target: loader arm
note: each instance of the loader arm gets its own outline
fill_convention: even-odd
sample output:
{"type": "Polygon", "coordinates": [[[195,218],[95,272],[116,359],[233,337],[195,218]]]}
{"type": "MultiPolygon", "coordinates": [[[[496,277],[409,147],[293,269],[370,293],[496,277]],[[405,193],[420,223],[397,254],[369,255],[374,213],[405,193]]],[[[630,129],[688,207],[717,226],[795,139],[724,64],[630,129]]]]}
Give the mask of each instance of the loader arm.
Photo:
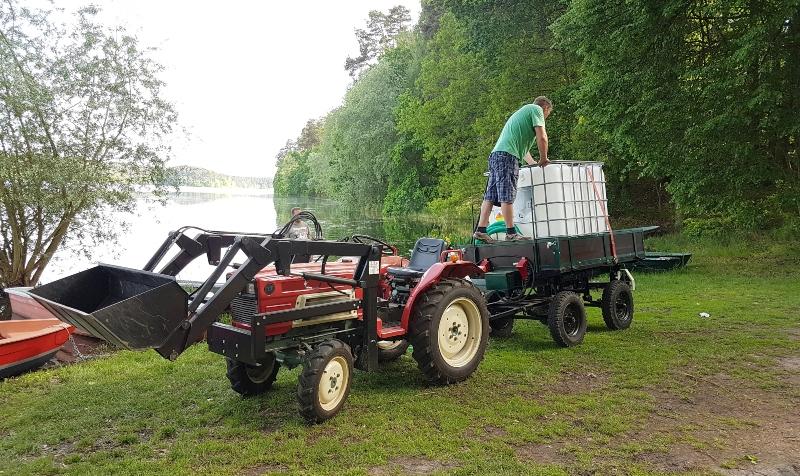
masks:
{"type": "MultiPolygon", "coordinates": [[[[29,292],[35,299],[60,318],[116,346],[134,350],[153,348],[165,358],[174,359],[190,346],[203,339],[205,333],[260,270],[274,263],[278,274],[289,275],[294,255],[356,256],[359,261],[351,280],[324,275],[307,273],[304,279],[351,285],[365,289],[363,302],[356,303],[364,309],[366,325],[365,338],[366,348],[373,354],[377,335],[377,270],[381,251],[379,246],[344,242],[293,240],[274,235],[240,234],[228,232],[201,232],[192,239],[180,231],[171,233],[142,270],[106,265],[100,265],[42,286],[29,292]],[[179,286],[174,276],[194,259],[206,252],[210,262],[216,266],[208,277],[191,296],[179,286]],[[240,250],[247,257],[226,282],[214,291],[215,284],[229,268],[234,258],[240,250]],[[181,249],[158,273],[152,272],[164,258],[174,244],[181,249]],[[222,247],[228,247],[225,255],[218,258],[222,247]]],[[[271,316],[263,315],[259,321],[268,325],[271,316]]]]}

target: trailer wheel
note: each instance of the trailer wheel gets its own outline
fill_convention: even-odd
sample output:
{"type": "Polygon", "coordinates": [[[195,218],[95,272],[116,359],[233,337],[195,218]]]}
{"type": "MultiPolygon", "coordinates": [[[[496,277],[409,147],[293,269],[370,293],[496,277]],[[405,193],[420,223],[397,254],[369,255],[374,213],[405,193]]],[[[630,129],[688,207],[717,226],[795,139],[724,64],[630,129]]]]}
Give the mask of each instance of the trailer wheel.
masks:
{"type": "Polygon", "coordinates": [[[267,359],[259,366],[254,366],[228,358],[226,358],[227,369],[226,376],[230,381],[232,390],[244,396],[250,396],[262,394],[270,389],[276,379],[280,366],[273,353],[269,353],[267,359]]]}
{"type": "Polygon", "coordinates": [[[319,344],[309,355],[303,365],[303,370],[299,378],[297,394],[300,414],[310,423],[319,423],[332,417],[340,411],[350,391],[353,369],[353,357],[350,348],[340,340],[332,339],[319,344]]]}
{"type": "Polygon", "coordinates": [[[407,340],[403,339],[404,340],[388,341],[380,341],[377,343],[378,353],[378,360],[381,362],[391,362],[395,361],[405,354],[408,348],[409,344],[407,340]]]}
{"type": "Polygon", "coordinates": [[[618,330],[627,329],[632,324],[634,310],[633,295],[629,284],[621,280],[612,280],[604,290],[602,298],[602,315],[607,327],[612,330],[618,330]]]}
{"type": "Polygon", "coordinates": [[[580,344],[585,336],[587,325],[586,313],[582,299],[578,294],[568,291],[562,291],[555,295],[550,304],[547,323],[552,337],[557,344],[563,347],[568,347],[580,344]]]}
{"type": "Polygon", "coordinates": [[[513,332],[514,320],[513,318],[504,318],[500,319],[490,320],[491,336],[501,338],[506,338],[511,336],[513,332]]]}
{"type": "Polygon", "coordinates": [[[482,359],[487,345],[489,332],[488,311],[482,294],[476,287],[464,280],[449,279],[441,281],[422,294],[416,302],[411,328],[411,344],[413,348],[413,356],[422,372],[432,384],[449,384],[464,380],[474,372],[482,359]]]}

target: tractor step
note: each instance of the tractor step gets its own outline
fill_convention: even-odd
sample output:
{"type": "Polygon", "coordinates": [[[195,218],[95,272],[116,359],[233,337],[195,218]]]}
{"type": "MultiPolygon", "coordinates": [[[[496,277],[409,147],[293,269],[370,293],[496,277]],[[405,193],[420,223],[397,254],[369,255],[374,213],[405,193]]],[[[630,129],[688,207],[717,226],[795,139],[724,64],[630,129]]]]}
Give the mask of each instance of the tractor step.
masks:
{"type": "Polygon", "coordinates": [[[391,326],[384,327],[380,330],[379,334],[379,338],[383,339],[400,336],[406,333],[405,329],[399,325],[389,325],[391,326]]]}

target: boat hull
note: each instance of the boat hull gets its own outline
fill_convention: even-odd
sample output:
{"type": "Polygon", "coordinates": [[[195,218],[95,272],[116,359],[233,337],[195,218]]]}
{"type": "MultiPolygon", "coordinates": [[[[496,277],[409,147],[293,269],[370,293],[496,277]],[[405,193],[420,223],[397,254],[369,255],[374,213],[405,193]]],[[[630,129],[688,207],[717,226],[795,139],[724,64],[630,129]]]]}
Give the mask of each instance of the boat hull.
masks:
{"type": "Polygon", "coordinates": [[[51,359],[68,339],[74,327],[51,318],[52,319],[33,319],[4,321],[0,323],[0,379],[14,376],[39,367],[51,359]]]}

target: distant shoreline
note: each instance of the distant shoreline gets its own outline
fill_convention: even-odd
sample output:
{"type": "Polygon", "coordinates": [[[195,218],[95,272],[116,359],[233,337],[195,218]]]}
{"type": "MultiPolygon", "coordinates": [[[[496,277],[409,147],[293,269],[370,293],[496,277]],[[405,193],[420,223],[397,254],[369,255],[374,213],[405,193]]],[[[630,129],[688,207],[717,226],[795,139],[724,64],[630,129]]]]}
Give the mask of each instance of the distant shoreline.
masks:
{"type": "Polygon", "coordinates": [[[273,188],[255,188],[233,187],[219,187],[197,186],[179,186],[179,193],[194,193],[211,194],[257,196],[272,196],[274,193],[273,188]]]}

